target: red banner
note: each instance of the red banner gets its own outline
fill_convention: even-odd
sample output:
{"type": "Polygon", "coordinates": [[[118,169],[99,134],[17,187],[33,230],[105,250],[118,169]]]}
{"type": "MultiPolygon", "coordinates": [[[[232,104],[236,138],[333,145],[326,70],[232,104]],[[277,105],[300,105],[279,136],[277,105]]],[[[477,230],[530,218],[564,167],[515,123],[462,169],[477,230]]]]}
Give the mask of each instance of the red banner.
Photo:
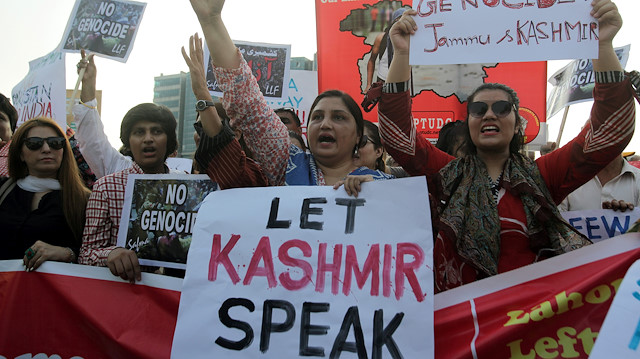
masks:
{"type": "MultiPolygon", "coordinates": [[[[546,121],[546,62],[527,62],[523,63],[507,63],[425,66],[413,67],[412,83],[414,88],[413,113],[417,129],[425,138],[436,140],[441,127],[448,122],[466,119],[466,99],[472,90],[483,83],[492,82],[504,83],[516,90],[520,99],[520,115],[528,121],[524,132],[528,141],[534,140],[540,130],[541,124],[546,121]]],[[[348,93],[358,102],[362,101],[367,81],[367,64],[375,39],[389,24],[392,12],[402,7],[410,7],[411,1],[370,0],[344,1],[316,0],[317,45],[318,49],[318,90],[339,89],[348,93]]],[[[375,109],[364,118],[377,123],[377,113],[375,109]]]]}
{"type": "Polygon", "coordinates": [[[589,354],[619,285],[627,270],[640,256],[640,234],[634,233],[613,238],[579,250],[437,295],[436,300],[435,324],[436,358],[588,358],[589,354]]]}
{"type": "Polygon", "coordinates": [[[113,276],[108,269],[47,261],[37,272],[24,272],[21,260],[10,261],[0,261],[0,346],[0,358],[26,358],[42,353],[53,359],[57,354],[59,358],[169,358],[172,340],[177,317],[181,279],[143,273],[143,284],[132,285],[113,276]]]}
{"type": "MultiPolygon", "coordinates": [[[[436,358],[587,358],[618,287],[628,267],[640,257],[640,233],[631,233],[598,243],[588,247],[529,266],[436,295],[435,330],[436,358]]],[[[178,309],[181,280],[145,273],[141,284],[131,285],[113,277],[107,269],[51,262],[45,263],[38,272],[24,273],[20,260],[0,262],[0,357],[26,359],[43,353],[49,356],[93,358],[169,358],[178,309]]]]}

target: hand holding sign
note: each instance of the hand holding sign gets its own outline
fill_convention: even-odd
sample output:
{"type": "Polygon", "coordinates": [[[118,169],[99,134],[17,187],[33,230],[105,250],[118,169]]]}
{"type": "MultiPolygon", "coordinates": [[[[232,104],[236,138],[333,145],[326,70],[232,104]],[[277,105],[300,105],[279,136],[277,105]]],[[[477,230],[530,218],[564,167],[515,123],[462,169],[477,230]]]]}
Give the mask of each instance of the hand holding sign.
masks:
{"type": "Polygon", "coordinates": [[[601,45],[606,44],[610,45],[613,39],[622,26],[622,19],[615,4],[609,0],[595,0],[591,14],[591,15],[599,21],[599,41],[601,45]]]}

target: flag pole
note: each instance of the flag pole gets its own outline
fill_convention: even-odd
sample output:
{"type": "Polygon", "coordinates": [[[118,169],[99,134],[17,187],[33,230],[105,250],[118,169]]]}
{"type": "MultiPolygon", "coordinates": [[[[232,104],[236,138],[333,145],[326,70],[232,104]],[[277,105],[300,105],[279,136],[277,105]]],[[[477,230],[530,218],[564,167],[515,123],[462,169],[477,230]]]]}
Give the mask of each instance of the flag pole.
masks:
{"type": "Polygon", "coordinates": [[[80,70],[76,84],[68,103],[67,114],[71,116],[67,116],[67,124],[70,125],[73,121],[73,117],[72,110],[78,91],[81,82],[84,76],[85,71],[87,67],[82,67],[80,70]]]}
{"type": "Polygon", "coordinates": [[[558,148],[560,147],[560,142],[563,131],[570,106],[566,106],[565,109],[562,120],[556,143],[558,148]]]}

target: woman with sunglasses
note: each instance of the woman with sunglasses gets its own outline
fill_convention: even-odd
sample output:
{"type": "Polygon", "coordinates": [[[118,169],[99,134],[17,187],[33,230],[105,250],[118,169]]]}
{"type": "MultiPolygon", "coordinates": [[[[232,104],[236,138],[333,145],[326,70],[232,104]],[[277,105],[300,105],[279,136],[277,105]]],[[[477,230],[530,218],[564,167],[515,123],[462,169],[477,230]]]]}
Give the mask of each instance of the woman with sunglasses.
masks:
{"type": "MultiPolygon", "coordinates": [[[[334,185],[351,173],[362,174],[376,179],[393,178],[390,175],[364,167],[358,167],[352,161],[358,154],[363,134],[363,118],[359,105],[346,93],[336,90],[325,91],[317,97],[311,107],[307,125],[308,153],[291,144],[286,126],[269,106],[262,95],[250,68],[232,41],[221,18],[221,12],[224,4],[224,0],[191,0],[191,4],[202,27],[205,39],[210,50],[215,76],[224,94],[222,101],[234,127],[241,129],[251,150],[271,185],[334,185]]],[[[223,171],[231,165],[228,161],[217,160],[217,153],[222,153],[229,142],[217,141],[218,147],[210,150],[210,158],[198,159],[202,167],[223,171]]]]}
{"type": "Polygon", "coordinates": [[[623,23],[615,5],[609,0],[594,0],[591,14],[599,21],[599,59],[593,59],[596,81],[591,117],[581,133],[565,146],[534,161],[521,154],[523,120],[518,114],[519,100],[513,89],[501,84],[483,84],[468,97],[467,155],[458,159],[439,150],[417,134],[411,115],[411,97],[406,89],[410,75],[409,56],[409,37],[417,28],[412,16],[417,12],[409,10],[390,31],[395,51],[387,82],[382,88],[379,104],[379,121],[386,149],[410,175],[427,175],[430,191],[439,206],[434,214],[434,224],[437,234],[434,246],[435,291],[442,291],[530,264],[540,259],[563,253],[589,244],[588,240],[580,235],[561,218],[556,206],[568,194],[595,175],[624,149],[632,137],[635,117],[633,90],[613,50],[612,41],[623,23]]]}
{"type": "Polygon", "coordinates": [[[24,122],[13,135],[9,150],[8,164],[10,177],[0,178],[0,226],[2,233],[0,244],[0,260],[11,259],[22,259],[27,271],[35,270],[44,262],[48,260],[67,262],[76,262],[81,242],[85,216],[85,208],[90,192],[83,184],[70,146],[64,133],[53,120],[43,117],[38,117],[24,122]]]}

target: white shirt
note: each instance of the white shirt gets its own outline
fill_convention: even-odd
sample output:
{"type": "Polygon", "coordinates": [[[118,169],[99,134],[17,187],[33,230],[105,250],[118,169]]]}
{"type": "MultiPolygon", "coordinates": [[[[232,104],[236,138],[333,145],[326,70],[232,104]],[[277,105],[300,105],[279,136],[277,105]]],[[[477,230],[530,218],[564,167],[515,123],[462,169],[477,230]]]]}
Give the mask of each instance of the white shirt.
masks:
{"type": "Polygon", "coordinates": [[[602,202],[614,200],[622,200],[635,206],[640,206],[640,169],[632,166],[625,160],[620,174],[612,179],[603,186],[596,176],[567,196],[559,206],[559,211],[574,211],[581,210],[602,209],[602,202]]]}
{"type": "MultiPolygon", "coordinates": [[[[94,99],[85,103],[87,106],[80,104],[74,105],[72,111],[76,125],[76,131],[75,136],[78,142],[80,151],[91,169],[97,178],[123,170],[131,167],[133,162],[132,158],[123,155],[111,145],[104,131],[104,127],[96,108],[90,108],[97,106],[97,100],[94,99]]],[[[169,173],[190,173],[184,169],[180,161],[169,161],[169,173]]]]}

